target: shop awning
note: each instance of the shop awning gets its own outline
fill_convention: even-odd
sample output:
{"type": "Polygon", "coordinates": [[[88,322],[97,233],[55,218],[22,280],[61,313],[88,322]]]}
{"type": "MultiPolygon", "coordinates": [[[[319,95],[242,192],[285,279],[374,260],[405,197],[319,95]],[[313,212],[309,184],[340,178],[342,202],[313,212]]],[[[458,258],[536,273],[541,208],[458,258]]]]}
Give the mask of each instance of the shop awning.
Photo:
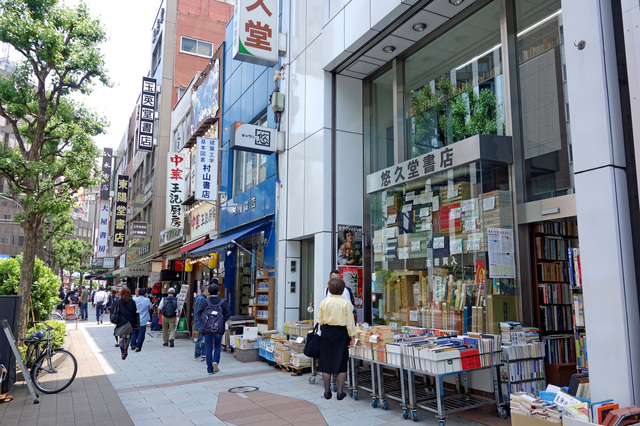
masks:
{"type": "Polygon", "coordinates": [[[180,249],[180,253],[184,253],[199,247],[203,245],[207,236],[202,236],[201,238],[184,246],[180,249]]]}
{"type": "Polygon", "coordinates": [[[198,256],[210,253],[221,249],[222,248],[226,247],[227,244],[232,241],[242,237],[245,235],[257,232],[259,228],[264,228],[270,223],[269,222],[265,223],[262,223],[253,227],[228,235],[219,238],[208,243],[200,248],[189,253],[189,256],[198,256]]]}

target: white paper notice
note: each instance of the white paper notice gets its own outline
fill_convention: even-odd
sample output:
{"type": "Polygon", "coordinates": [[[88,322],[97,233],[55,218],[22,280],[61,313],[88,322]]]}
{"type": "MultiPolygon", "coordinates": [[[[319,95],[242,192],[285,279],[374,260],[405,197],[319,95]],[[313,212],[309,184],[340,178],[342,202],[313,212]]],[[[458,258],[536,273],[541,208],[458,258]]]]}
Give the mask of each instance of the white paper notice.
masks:
{"type": "Polygon", "coordinates": [[[447,189],[447,198],[449,198],[450,199],[458,196],[458,188],[457,186],[449,185],[447,189]]]}
{"type": "Polygon", "coordinates": [[[471,220],[466,220],[464,221],[463,230],[465,232],[471,232],[476,230],[476,219],[469,219],[471,220]]]}
{"type": "Polygon", "coordinates": [[[396,236],[396,231],[397,227],[388,227],[390,228],[386,228],[386,234],[387,238],[392,238],[396,236]]]}
{"type": "Polygon", "coordinates": [[[431,211],[429,207],[425,207],[427,208],[421,208],[420,211],[420,215],[422,218],[426,218],[430,217],[431,213],[431,211]]]}
{"type": "Polygon", "coordinates": [[[410,243],[410,247],[412,252],[420,251],[421,247],[421,242],[419,241],[411,241],[410,243]]]}
{"type": "Polygon", "coordinates": [[[402,209],[402,212],[405,213],[410,212],[412,210],[413,206],[413,204],[405,204],[402,209]]]}
{"type": "Polygon", "coordinates": [[[461,254],[463,246],[462,239],[451,239],[450,242],[450,253],[453,254],[461,254]]]}
{"type": "Polygon", "coordinates": [[[513,230],[500,228],[487,228],[489,263],[489,278],[515,278],[515,263],[513,230]]]}
{"type": "Polygon", "coordinates": [[[411,201],[414,200],[416,196],[415,192],[411,191],[413,192],[408,192],[405,197],[406,202],[407,201],[411,201]]]}
{"type": "Polygon", "coordinates": [[[377,253],[381,253],[382,251],[382,243],[377,243],[375,244],[374,245],[374,252],[377,253]]]}
{"type": "Polygon", "coordinates": [[[483,211],[487,211],[492,210],[495,208],[495,197],[489,197],[491,198],[483,199],[483,211]]]}
{"type": "Polygon", "coordinates": [[[296,343],[303,343],[304,341],[304,337],[299,337],[296,339],[296,343]]]}
{"type": "Polygon", "coordinates": [[[479,251],[480,249],[480,244],[481,240],[479,239],[469,239],[470,240],[467,240],[466,248],[467,246],[467,251],[479,251]]]}
{"type": "Polygon", "coordinates": [[[439,211],[439,200],[436,196],[436,198],[433,198],[432,203],[432,211],[439,211]]]}
{"type": "Polygon", "coordinates": [[[398,249],[398,259],[409,259],[409,247],[401,247],[399,248],[398,249]]]}
{"type": "Polygon", "coordinates": [[[418,320],[418,311],[416,310],[412,311],[410,311],[409,314],[410,314],[409,317],[410,322],[417,322],[418,320]]]}
{"type": "Polygon", "coordinates": [[[392,214],[388,216],[387,220],[387,224],[391,224],[395,223],[397,215],[396,214],[392,214]]]}
{"type": "Polygon", "coordinates": [[[472,212],[476,211],[477,207],[477,199],[469,199],[471,200],[467,200],[463,201],[462,206],[462,210],[465,212],[472,212]]]}
{"type": "Polygon", "coordinates": [[[445,237],[438,237],[433,239],[433,249],[443,249],[445,246],[445,237]]]}
{"type": "Polygon", "coordinates": [[[377,343],[378,339],[378,335],[374,334],[372,334],[371,336],[370,334],[369,341],[371,343],[377,343]]]}
{"type": "Polygon", "coordinates": [[[459,208],[454,208],[450,210],[449,215],[449,220],[461,219],[461,209],[459,208]]]}
{"type": "Polygon", "coordinates": [[[431,231],[432,227],[432,224],[429,222],[422,222],[421,227],[421,231],[431,231]]]}

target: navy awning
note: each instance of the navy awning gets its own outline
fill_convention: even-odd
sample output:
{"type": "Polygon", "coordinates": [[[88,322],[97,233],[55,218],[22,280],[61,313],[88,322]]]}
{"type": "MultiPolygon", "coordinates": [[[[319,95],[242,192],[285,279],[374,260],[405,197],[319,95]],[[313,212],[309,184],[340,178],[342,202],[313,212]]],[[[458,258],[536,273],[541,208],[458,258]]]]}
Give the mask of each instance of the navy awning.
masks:
{"type": "Polygon", "coordinates": [[[270,222],[266,222],[244,230],[218,238],[188,253],[188,256],[199,256],[211,253],[226,247],[227,244],[232,241],[242,237],[249,234],[264,230],[270,222]]]}

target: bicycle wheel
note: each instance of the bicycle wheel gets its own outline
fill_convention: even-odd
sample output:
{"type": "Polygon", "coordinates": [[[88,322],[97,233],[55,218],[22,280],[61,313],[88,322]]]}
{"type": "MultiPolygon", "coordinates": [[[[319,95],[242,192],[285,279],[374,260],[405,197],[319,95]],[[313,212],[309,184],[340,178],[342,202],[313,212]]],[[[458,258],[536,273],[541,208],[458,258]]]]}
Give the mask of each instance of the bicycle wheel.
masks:
{"type": "Polygon", "coordinates": [[[63,315],[56,311],[50,313],[48,317],[49,320],[58,321],[64,321],[63,315]]]}
{"type": "Polygon", "coordinates": [[[61,349],[52,349],[49,356],[46,352],[37,359],[31,370],[31,376],[34,384],[37,389],[46,394],[57,393],[65,389],[71,384],[75,377],[77,372],[77,362],[74,356],[68,351],[61,349]]]}

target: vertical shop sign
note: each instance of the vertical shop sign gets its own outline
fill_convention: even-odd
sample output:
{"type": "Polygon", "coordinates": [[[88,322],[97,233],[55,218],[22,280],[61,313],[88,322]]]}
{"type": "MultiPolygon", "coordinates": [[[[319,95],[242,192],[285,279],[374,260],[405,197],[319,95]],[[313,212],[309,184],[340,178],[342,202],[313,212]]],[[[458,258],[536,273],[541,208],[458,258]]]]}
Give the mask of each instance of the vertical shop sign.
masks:
{"type": "Polygon", "coordinates": [[[183,224],[182,219],[182,206],[185,196],[188,156],[186,153],[176,153],[170,152],[168,156],[167,165],[167,179],[166,216],[165,228],[182,228],[183,224]]]}
{"type": "Polygon", "coordinates": [[[125,238],[126,220],[128,200],[128,193],[129,175],[118,175],[116,185],[116,203],[115,207],[114,240],[113,245],[116,247],[125,247],[125,238]]]}
{"type": "Polygon", "coordinates": [[[196,182],[195,189],[195,199],[206,201],[217,201],[218,181],[218,140],[198,137],[197,141],[195,173],[196,182]]]}
{"type": "Polygon", "coordinates": [[[265,66],[272,66],[278,63],[278,34],[279,0],[236,0],[234,10],[233,45],[233,59],[265,66]]]}
{"type": "Polygon", "coordinates": [[[110,190],[112,167],[112,158],[113,152],[112,148],[104,148],[104,151],[101,170],[104,175],[104,179],[101,184],[100,193],[100,199],[103,200],[109,199],[110,194],[110,190]]]}
{"type": "Polygon", "coordinates": [[[109,218],[109,200],[101,199],[100,202],[99,223],[98,228],[98,235],[96,257],[100,258],[104,258],[106,256],[107,246],[109,218]]]}
{"type": "Polygon", "coordinates": [[[157,88],[155,79],[147,77],[143,77],[142,90],[140,104],[140,115],[139,120],[140,126],[139,131],[138,150],[143,151],[153,151],[153,140],[156,105],[156,98],[157,88]]]}

